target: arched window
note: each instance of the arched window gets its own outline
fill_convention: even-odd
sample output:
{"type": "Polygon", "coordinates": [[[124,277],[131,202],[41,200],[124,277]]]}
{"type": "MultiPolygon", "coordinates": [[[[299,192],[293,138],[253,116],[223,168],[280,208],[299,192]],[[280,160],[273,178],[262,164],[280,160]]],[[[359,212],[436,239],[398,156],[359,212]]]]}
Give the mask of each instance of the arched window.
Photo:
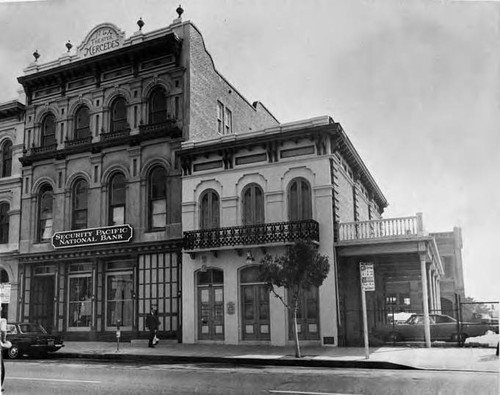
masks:
{"type": "Polygon", "coordinates": [[[149,178],[149,219],[150,229],[164,228],[167,222],[167,173],[166,169],[160,166],[156,166],[150,173],[149,178]]]}
{"type": "Polygon", "coordinates": [[[53,191],[51,185],[44,185],[40,190],[38,198],[38,212],[39,216],[38,237],[38,241],[43,241],[48,240],[52,237],[53,214],[53,191]]]}
{"type": "Polygon", "coordinates": [[[1,203],[0,206],[0,244],[7,244],[9,241],[9,217],[8,213],[10,209],[10,205],[7,203],[1,203]]]}
{"type": "Polygon", "coordinates": [[[149,122],[152,124],[159,123],[163,122],[167,120],[167,95],[165,89],[158,87],[154,89],[149,98],[149,122]]]}
{"type": "Polygon", "coordinates": [[[127,129],[128,125],[127,120],[127,108],[125,99],[122,97],[118,97],[113,103],[111,107],[111,119],[110,132],[122,131],[127,129]]]}
{"type": "Polygon", "coordinates": [[[79,140],[90,136],[90,116],[88,107],[83,106],[78,109],[75,115],[75,124],[74,139],[79,140]]]}
{"type": "Polygon", "coordinates": [[[200,229],[218,228],[220,223],[219,195],[214,190],[210,189],[203,193],[200,203],[200,229]]]}
{"type": "Polygon", "coordinates": [[[72,191],[72,229],[83,229],[87,228],[88,198],[88,185],[87,181],[83,179],[79,179],[74,185],[72,191]]]}
{"type": "Polygon", "coordinates": [[[302,178],[295,178],[291,183],[289,188],[288,205],[289,221],[312,219],[312,211],[311,188],[308,182],[302,178]]]}
{"type": "Polygon", "coordinates": [[[109,225],[120,225],[125,223],[126,194],[126,181],[124,175],[121,173],[117,173],[110,178],[109,199],[109,225]]]}
{"type": "Polygon", "coordinates": [[[56,117],[52,114],[48,114],[44,119],[42,123],[42,134],[41,147],[48,147],[56,144],[56,117]]]}
{"type": "Polygon", "coordinates": [[[2,167],[1,172],[2,177],[7,177],[11,176],[12,166],[12,143],[10,140],[6,140],[3,144],[1,149],[1,153],[2,157],[1,164],[2,167]]]}
{"type": "Polygon", "coordinates": [[[264,198],[262,188],[257,184],[253,183],[247,186],[246,186],[243,192],[243,211],[242,209],[243,218],[242,219],[243,225],[253,225],[260,224],[264,223],[264,198]]]}

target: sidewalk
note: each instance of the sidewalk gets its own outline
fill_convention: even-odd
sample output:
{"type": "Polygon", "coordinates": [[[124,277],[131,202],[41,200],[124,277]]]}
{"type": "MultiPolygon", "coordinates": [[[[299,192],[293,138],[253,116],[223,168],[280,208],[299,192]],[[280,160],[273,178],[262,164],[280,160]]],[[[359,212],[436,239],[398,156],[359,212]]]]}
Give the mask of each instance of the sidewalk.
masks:
{"type": "Polygon", "coordinates": [[[71,341],[65,342],[65,347],[56,353],[57,357],[76,358],[128,360],[162,363],[224,363],[262,365],[347,368],[412,369],[495,372],[500,373],[500,362],[495,353],[496,348],[449,348],[379,347],[370,349],[370,358],[366,360],[364,348],[301,346],[302,359],[295,358],[294,346],[279,347],[256,345],[183,344],[173,341],[162,341],[154,348],[147,348],[147,340],[135,340],[131,342],[120,343],[117,351],[117,342],[79,342],[71,341]]]}

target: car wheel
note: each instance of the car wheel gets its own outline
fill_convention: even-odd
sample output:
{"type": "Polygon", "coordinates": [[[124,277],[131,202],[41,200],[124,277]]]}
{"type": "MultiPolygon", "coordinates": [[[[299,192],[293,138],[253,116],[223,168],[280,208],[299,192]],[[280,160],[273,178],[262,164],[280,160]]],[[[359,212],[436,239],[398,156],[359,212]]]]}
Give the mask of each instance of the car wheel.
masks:
{"type": "Polygon", "coordinates": [[[16,345],[12,345],[11,348],[8,349],[7,354],[10,359],[14,359],[19,358],[20,354],[20,351],[18,346],[16,345]]]}
{"type": "Polygon", "coordinates": [[[454,342],[458,342],[463,343],[468,337],[468,335],[463,333],[459,335],[460,334],[455,333],[454,335],[453,333],[451,340],[454,342]]]}

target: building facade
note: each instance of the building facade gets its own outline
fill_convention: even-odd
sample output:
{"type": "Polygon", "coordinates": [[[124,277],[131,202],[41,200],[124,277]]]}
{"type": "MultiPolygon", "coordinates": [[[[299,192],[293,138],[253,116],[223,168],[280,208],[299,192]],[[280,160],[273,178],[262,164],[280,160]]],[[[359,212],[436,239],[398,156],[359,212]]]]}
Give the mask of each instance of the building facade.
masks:
{"type": "Polygon", "coordinates": [[[2,317],[12,320],[18,319],[16,309],[18,297],[18,260],[20,223],[21,213],[20,209],[21,185],[21,165],[18,159],[22,156],[23,146],[23,137],[25,105],[15,100],[10,102],[0,104],[0,235],[0,283],[10,284],[10,302],[2,301],[2,317]]]}
{"type": "Polygon", "coordinates": [[[36,52],[34,62],[19,79],[26,94],[25,150],[22,156],[22,185],[21,206],[23,212],[19,250],[20,319],[40,322],[48,329],[65,333],[66,338],[83,339],[103,339],[113,336],[118,324],[124,338],[136,337],[146,331],[144,318],[154,304],[158,306],[162,337],[180,336],[181,262],[182,235],[181,220],[181,171],[175,154],[183,140],[198,140],[224,133],[240,132],[278,123],[260,103],[249,104],[216,70],[195,26],[178,18],[167,27],[144,35],[140,21],[139,30],[128,38],[118,27],[108,23],[97,25],[74,51],[68,42],[66,55],[52,62],[40,63],[36,52]]]}

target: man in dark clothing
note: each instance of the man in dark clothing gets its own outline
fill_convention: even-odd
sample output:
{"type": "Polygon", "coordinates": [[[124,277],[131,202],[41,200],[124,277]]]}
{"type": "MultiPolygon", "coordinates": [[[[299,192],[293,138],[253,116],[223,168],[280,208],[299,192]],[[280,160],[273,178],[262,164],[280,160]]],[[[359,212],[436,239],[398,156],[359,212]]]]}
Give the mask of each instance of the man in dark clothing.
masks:
{"type": "Polygon", "coordinates": [[[147,315],[146,320],[146,326],[149,330],[149,338],[148,347],[154,348],[153,340],[157,332],[159,325],[158,313],[156,307],[152,305],[151,312],[147,315]]]}

